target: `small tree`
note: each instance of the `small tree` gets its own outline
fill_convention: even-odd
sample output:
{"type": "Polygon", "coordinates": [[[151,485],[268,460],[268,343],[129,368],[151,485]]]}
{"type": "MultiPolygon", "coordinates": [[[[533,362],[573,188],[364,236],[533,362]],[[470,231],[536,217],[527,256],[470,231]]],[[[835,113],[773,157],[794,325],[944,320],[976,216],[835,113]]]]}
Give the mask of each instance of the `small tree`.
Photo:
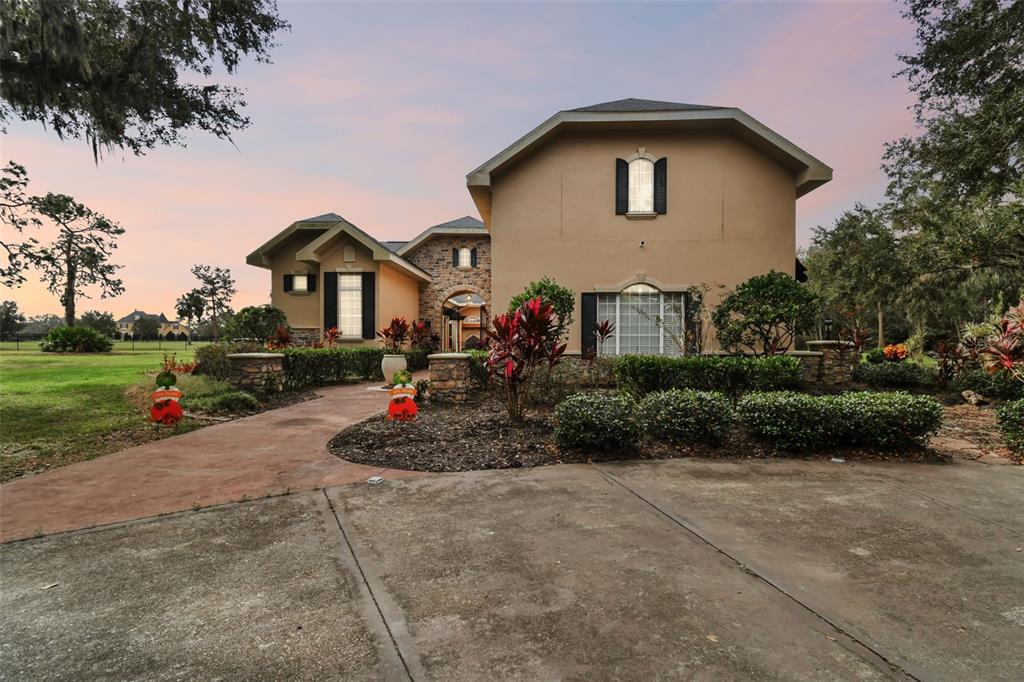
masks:
{"type": "Polygon", "coordinates": [[[249,306],[241,309],[226,323],[224,330],[224,336],[230,340],[252,340],[263,342],[276,335],[276,331],[279,326],[288,329],[287,318],[281,310],[271,305],[264,305],[260,306],[249,306]]]}
{"type": "Polygon", "coordinates": [[[59,315],[51,314],[44,314],[28,318],[22,331],[26,334],[39,335],[45,335],[55,328],[62,326],[62,319],[59,315]]]}
{"type": "Polygon", "coordinates": [[[188,340],[191,341],[194,332],[193,327],[193,320],[197,320],[201,319],[205,308],[205,301],[201,291],[197,289],[193,289],[177,299],[175,307],[176,313],[179,318],[184,318],[187,320],[188,334],[188,340]]]}
{"type": "Polygon", "coordinates": [[[766,274],[753,277],[740,285],[732,292],[725,296],[711,316],[718,333],[718,340],[723,347],[730,350],[746,349],[756,355],[766,355],[782,353],[789,349],[796,333],[809,328],[813,325],[818,308],[816,296],[788,275],[773,270],[766,274]]]}
{"type": "Polygon", "coordinates": [[[152,340],[156,339],[159,333],[159,324],[156,319],[149,317],[139,317],[141,318],[133,322],[132,335],[136,340],[152,340]]]}
{"type": "Polygon", "coordinates": [[[565,337],[568,327],[572,324],[575,305],[575,292],[560,285],[549,277],[545,276],[539,280],[531,282],[524,291],[512,298],[509,304],[508,313],[514,313],[528,300],[538,297],[546,304],[552,306],[556,319],[556,340],[560,340],[565,337]]]}
{"type": "Polygon", "coordinates": [[[21,314],[15,301],[8,300],[0,303],[0,339],[5,340],[12,338],[25,327],[25,316],[21,314]]]}
{"type": "Polygon", "coordinates": [[[124,292],[123,282],[114,275],[120,267],[109,262],[118,237],[125,232],[123,228],[66,195],[49,193],[44,197],[32,199],[33,209],[53,222],[58,228],[58,237],[52,244],[42,250],[38,264],[43,273],[42,280],[51,292],[58,295],[64,308],[65,325],[75,326],[76,297],[89,297],[82,292],[86,286],[99,285],[102,298],[117,296],[124,292]]]}
{"type": "Polygon", "coordinates": [[[229,269],[203,265],[195,265],[190,272],[200,281],[201,287],[193,291],[198,291],[205,301],[205,309],[210,335],[216,338],[221,328],[228,320],[232,313],[230,306],[230,301],[237,292],[235,281],[229,269]]]}
{"type": "Polygon", "coordinates": [[[544,362],[551,368],[559,363],[567,345],[558,342],[558,320],[552,305],[546,303],[538,296],[525,301],[515,312],[499,315],[493,321],[493,331],[489,331],[489,349],[487,364],[489,374],[498,378],[502,385],[505,406],[512,421],[519,422],[523,420],[534,370],[544,362]]]}
{"type": "Polygon", "coordinates": [[[80,316],[78,323],[82,326],[88,327],[108,337],[113,337],[118,333],[117,324],[111,313],[107,312],[93,311],[87,311],[80,316]]]}

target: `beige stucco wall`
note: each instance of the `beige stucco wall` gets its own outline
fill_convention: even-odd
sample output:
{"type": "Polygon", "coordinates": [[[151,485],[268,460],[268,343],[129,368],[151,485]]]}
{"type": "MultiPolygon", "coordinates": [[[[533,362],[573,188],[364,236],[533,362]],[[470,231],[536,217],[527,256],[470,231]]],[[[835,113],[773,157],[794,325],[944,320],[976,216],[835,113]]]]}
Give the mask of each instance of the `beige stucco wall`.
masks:
{"type": "Polygon", "coordinates": [[[500,311],[531,281],[547,275],[577,292],[576,320],[569,333],[569,352],[580,350],[579,293],[613,289],[642,279],[671,291],[703,283],[712,285],[712,305],[722,293],[717,284],[731,288],[750,277],[773,269],[792,274],[795,256],[795,191],[792,173],[744,142],[717,131],[649,131],[564,133],[492,179],[491,241],[493,310],[500,311]],[[615,213],[615,159],[630,157],[640,146],[656,158],[668,157],[667,213],[652,220],[631,220],[615,213]]]}
{"type": "Polygon", "coordinates": [[[377,317],[377,329],[383,328],[395,317],[404,317],[410,324],[417,319],[419,303],[419,294],[420,288],[418,282],[387,263],[381,263],[378,276],[377,317]]]}
{"type": "MultiPolygon", "coordinates": [[[[404,316],[410,322],[417,318],[419,303],[419,284],[415,279],[387,263],[375,261],[369,249],[347,235],[340,235],[321,256],[319,265],[294,260],[296,253],[320,234],[298,233],[279,245],[271,256],[272,304],[284,311],[292,328],[308,328],[323,330],[323,272],[377,272],[376,289],[376,315],[375,326],[378,330],[396,316],[404,316]],[[316,292],[309,294],[287,293],[283,291],[283,274],[313,272],[318,278],[316,292]],[[347,262],[344,257],[346,246],[352,246],[354,259],[347,262]]],[[[376,345],[378,341],[347,338],[342,341],[347,345],[376,345]]],[[[353,330],[352,336],[359,336],[362,330],[353,330]]],[[[342,330],[348,336],[350,330],[342,330]]]]}
{"type": "Polygon", "coordinates": [[[298,232],[278,246],[270,257],[272,274],[271,303],[284,312],[292,328],[320,328],[321,313],[320,290],[323,282],[316,265],[295,261],[295,253],[318,235],[318,233],[298,232]],[[303,272],[314,275],[318,278],[317,292],[303,294],[283,291],[284,274],[297,274],[303,272]]]}

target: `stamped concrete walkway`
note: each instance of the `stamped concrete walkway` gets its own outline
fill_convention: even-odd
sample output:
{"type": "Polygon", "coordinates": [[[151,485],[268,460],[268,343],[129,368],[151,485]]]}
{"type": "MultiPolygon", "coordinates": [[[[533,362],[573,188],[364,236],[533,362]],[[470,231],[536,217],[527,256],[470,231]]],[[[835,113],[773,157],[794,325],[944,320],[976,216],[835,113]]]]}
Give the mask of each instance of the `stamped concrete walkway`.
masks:
{"type": "Polygon", "coordinates": [[[0,542],[146,517],[275,494],[347,484],[379,474],[389,479],[419,475],[418,473],[352,464],[331,455],[325,447],[332,436],[347,426],[386,409],[388,394],[370,389],[364,384],[323,388],[318,399],[212,426],[9,483],[0,486],[0,542]]]}

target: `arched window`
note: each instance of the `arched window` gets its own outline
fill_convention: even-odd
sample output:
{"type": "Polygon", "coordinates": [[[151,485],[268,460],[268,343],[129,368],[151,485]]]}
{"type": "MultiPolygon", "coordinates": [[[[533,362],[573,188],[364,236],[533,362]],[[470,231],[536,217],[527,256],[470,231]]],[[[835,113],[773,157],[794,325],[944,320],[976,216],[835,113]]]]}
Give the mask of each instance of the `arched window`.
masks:
{"type": "Polygon", "coordinates": [[[615,334],[598,349],[599,355],[648,354],[680,355],[683,341],[684,294],[674,292],[664,292],[648,284],[638,283],[627,287],[618,293],[597,294],[597,321],[609,320],[615,324],[615,334]]]}
{"type": "Polygon", "coordinates": [[[654,162],[646,158],[637,158],[629,162],[629,191],[628,212],[633,213],[654,213],[654,162]]]}
{"type": "Polygon", "coordinates": [[[351,245],[346,245],[343,249],[343,262],[355,262],[355,248],[351,245]]]}
{"type": "Polygon", "coordinates": [[[468,268],[472,267],[472,258],[471,249],[467,247],[463,247],[459,249],[458,267],[463,268],[468,268]]]}

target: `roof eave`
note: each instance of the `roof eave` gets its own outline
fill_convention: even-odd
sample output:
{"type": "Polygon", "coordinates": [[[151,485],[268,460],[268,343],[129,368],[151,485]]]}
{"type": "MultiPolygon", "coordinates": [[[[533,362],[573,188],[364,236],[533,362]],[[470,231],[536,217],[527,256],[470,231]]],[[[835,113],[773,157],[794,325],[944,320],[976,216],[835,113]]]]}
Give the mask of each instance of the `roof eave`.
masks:
{"type": "Polygon", "coordinates": [[[485,230],[469,227],[448,227],[444,228],[429,228],[421,233],[401,247],[395,252],[397,255],[402,256],[414,250],[424,243],[436,236],[469,235],[480,235],[489,236],[489,233],[485,230]]]}

